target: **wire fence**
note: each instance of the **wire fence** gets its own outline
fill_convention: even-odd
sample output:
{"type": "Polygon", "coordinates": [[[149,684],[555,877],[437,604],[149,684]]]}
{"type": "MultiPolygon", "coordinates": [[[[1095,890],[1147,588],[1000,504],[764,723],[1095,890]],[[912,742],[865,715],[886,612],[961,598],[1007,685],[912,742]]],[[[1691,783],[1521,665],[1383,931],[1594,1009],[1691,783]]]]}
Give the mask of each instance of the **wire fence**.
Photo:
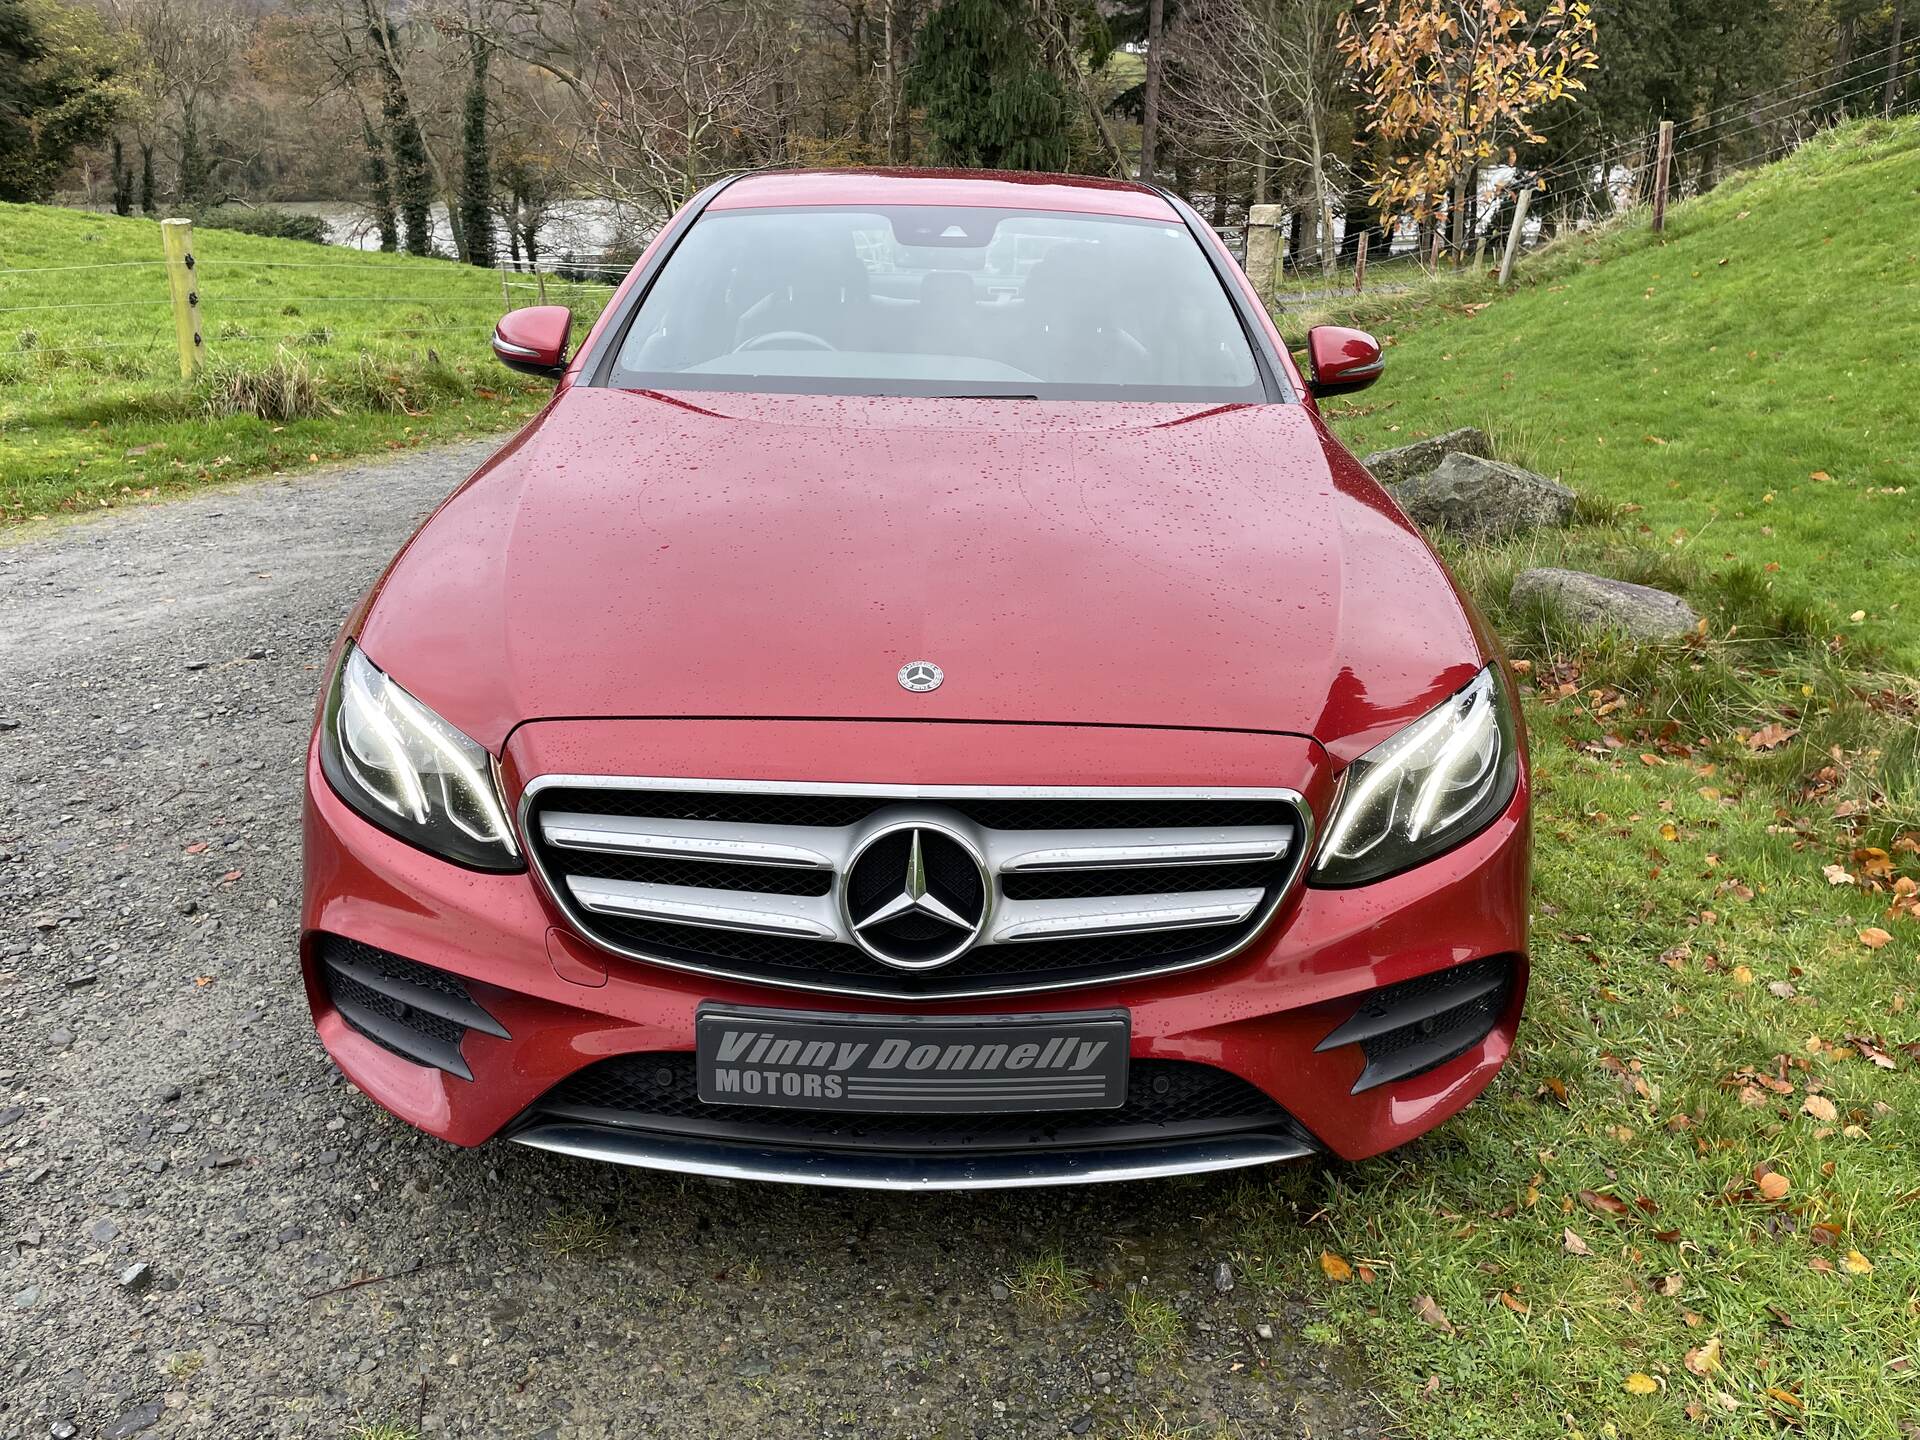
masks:
{"type": "MultiPolygon", "coordinates": [[[[410,257],[364,255],[303,261],[256,259],[218,253],[226,232],[211,229],[200,236],[209,253],[198,256],[193,278],[209,358],[243,360],[281,347],[348,355],[370,343],[393,353],[415,340],[481,354],[497,314],[527,304],[566,303],[583,325],[598,316],[627,265],[568,261],[546,271],[504,265],[493,271],[410,257]]],[[[178,361],[167,260],[159,255],[88,263],[0,266],[0,364],[109,371],[127,378],[168,373],[178,361]]],[[[1846,74],[1815,84],[1797,80],[1701,111],[1674,123],[1666,157],[1669,202],[1734,172],[1775,158],[1851,112],[1912,114],[1920,103],[1875,104],[1890,80],[1920,68],[1919,35],[1860,57],[1846,74]]],[[[1479,215],[1463,253],[1423,243],[1372,257],[1376,290],[1402,288],[1438,271],[1498,263],[1509,237],[1501,224],[1519,187],[1560,197],[1559,208],[1524,225],[1516,243],[1521,252],[1558,230],[1579,229],[1645,207],[1662,166],[1651,124],[1644,134],[1533,170],[1508,173],[1479,200],[1479,215]]],[[[1329,268],[1295,264],[1272,290],[1282,302],[1358,288],[1359,271],[1351,259],[1329,268]]]]}
{"type": "MultiPolygon", "coordinates": [[[[410,257],[299,261],[257,259],[219,254],[227,232],[207,229],[196,237],[206,251],[195,259],[193,279],[208,360],[248,363],[282,348],[345,357],[374,348],[399,361],[408,341],[429,342],[464,354],[481,355],[500,312],[535,303],[563,303],[575,311],[577,324],[591,324],[629,266],[571,263],[545,271],[504,266],[494,271],[410,257]]],[[[0,365],[0,380],[18,378],[21,367],[106,372],[123,380],[176,375],[178,358],[167,259],[157,254],[151,259],[118,259],[91,263],[0,266],[0,365]]]]}
{"type": "MultiPolygon", "coordinates": [[[[1669,205],[1737,173],[1783,157],[1824,129],[1850,118],[1897,117],[1920,113],[1920,100],[1858,107],[1860,98],[1883,95],[1888,74],[1908,74],[1920,61],[1920,36],[1870,54],[1868,71],[1781,95],[1786,86],[1733,102],[1674,126],[1667,161],[1669,205]],[[1711,176],[1689,174],[1685,160],[1712,148],[1732,157],[1711,176]]],[[[1397,237],[1414,241],[1403,250],[1370,257],[1366,288],[1373,293],[1390,293],[1474,267],[1497,268],[1509,237],[1506,226],[1513,212],[1502,202],[1520,188],[1544,189],[1573,178],[1582,182],[1584,203],[1572,212],[1531,216],[1517,242],[1517,259],[1565,230],[1583,230],[1605,221],[1618,221],[1650,206],[1660,164],[1654,126],[1645,137],[1535,171],[1514,171],[1481,199],[1479,224],[1469,232],[1464,252],[1423,243],[1417,227],[1406,227],[1397,237]]],[[[1357,289],[1360,272],[1351,260],[1323,269],[1308,256],[1282,276],[1271,292],[1278,301],[1312,302],[1357,289]]],[[[1806,241],[1803,245],[1830,243],[1832,236],[1806,241]]]]}

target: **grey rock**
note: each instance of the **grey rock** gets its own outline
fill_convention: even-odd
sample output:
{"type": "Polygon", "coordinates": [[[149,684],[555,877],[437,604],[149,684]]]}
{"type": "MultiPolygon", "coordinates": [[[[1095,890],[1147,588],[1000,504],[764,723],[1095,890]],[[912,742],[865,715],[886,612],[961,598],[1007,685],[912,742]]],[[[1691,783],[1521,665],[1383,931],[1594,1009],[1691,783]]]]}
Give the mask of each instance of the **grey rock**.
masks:
{"type": "Polygon", "coordinates": [[[1271,1341],[1274,1337],[1274,1329],[1269,1323],[1262,1322],[1255,1325],[1256,1336],[1263,1341],[1271,1341]]]}
{"type": "Polygon", "coordinates": [[[1225,1261],[1220,1261],[1213,1267],[1212,1278],[1213,1289],[1218,1293],[1223,1294],[1231,1292],[1234,1287],[1235,1279],[1231,1265],[1225,1261]]]}
{"type": "Polygon", "coordinates": [[[70,1030],[63,1028],[57,1028],[49,1033],[47,1043],[49,1048],[56,1050],[63,1050],[71,1046],[74,1042],[75,1037],[70,1030]]]}
{"type": "Polygon", "coordinates": [[[1655,588],[1586,573],[1556,568],[1537,568],[1522,572],[1514,581],[1510,598],[1515,605],[1538,604],[1576,625],[1616,630],[1640,640],[1670,640],[1683,638],[1694,631],[1702,618],[1681,598],[1655,588]]]}
{"type": "Polygon", "coordinates": [[[70,1421],[61,1420],[53,1422],[49,1429],[49,1433],[53,1440],[72,1440],[78,1433],[77,1429],[70,1421]]]}
{"type": "Polygon", "coordinates": [[[148,1429],[157,1423],[163,1411],[163,1404],[158,1401],[153,1401],[124,1413],[103,1434],[103,1440],[126,1440],[130,1437],[148,1429]]]}
{"type": "Polygon", "coordinates": [[[26,1114],[25,1106],[15,1105],[0,1108],[0,1129],[3,1129],[20,1119],[26,1114]]]}
{"type": "Polygon", "coordinates": [[[181,1087],[176,1084],[169,1084],[162,1087],[158,1093],[159,1100],[163,1103],[171,1103],[180,1099],[182,1092],[181,1087]]]}
{"type": "Polygon", "coordinates": [[[37,1286],[29,1285],[13,1293],[9,1299],[14,1308],[23,1310],[30,1309],[37,1304],[41,1296],[41,1291],[37,1286]]]}
{"type": "Polygon", "coordinates": [[[1375,452],[1361,462],[1380,483],[1387,484],[1431,472],[1449,454],[1462,454],[1492,459],[1493,452],[1489,438],[1483,431],[1473,427],[1465,427],[1397,448],[1375,452]]]}
{"type": "Polygon", "coordinates": [[[138,1293],[150,1287],[154,1278],[151,1266],[148,1262],[137,1262],[119,1273],[117,1282],[121,1289],[130,1293],[138,1293]]]}
{"type": "Polygon", "coordinates": [[[1574,514],[1576,495],[1567,487],[1510,463],[1459,453],[1447,455],[1433,471],[1390,486],[1390,493],[1412,519],[1423,526],[1453,533],[1467,539],[1499,539],[1550,526],[1566,525],[1574,514]]]}
{"type": "Polygon", "coordinates": [[[96,1246],[107,1246],[120,1234],[120,1226],[110,1218],[102,1216],[89,1222],[85,1231],[88,1239],[96,1246]]]}
{"type": "Polygon", "coordinates": [[[996,1280],[990,1284],[990,1293],[995,1301],[1003,1301],[1008,1299],[1011,1294],[1010,1288],[1004,1281],[996,1280]]]}

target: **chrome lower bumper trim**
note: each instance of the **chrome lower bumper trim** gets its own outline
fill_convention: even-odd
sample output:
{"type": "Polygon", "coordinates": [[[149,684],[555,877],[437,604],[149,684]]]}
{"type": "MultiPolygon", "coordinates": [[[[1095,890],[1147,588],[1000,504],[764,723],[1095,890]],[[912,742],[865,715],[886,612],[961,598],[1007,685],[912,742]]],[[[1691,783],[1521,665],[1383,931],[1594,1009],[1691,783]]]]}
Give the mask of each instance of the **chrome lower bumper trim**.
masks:
{"type": "Polygon", "coordinates": [[[1310,1144],[1288,1135],[1246,1135],[1109,1150],[1090,1149],[1011,1153],[930,1155],[793,1149],[730,1143],[569,1122],[538,1122],[508,1137],[516,1143],[546,1151],[605,1162],[716,1178],[891,1191],[985,1190],[1124,1181],[1213,1172],[1310,1157],[1317,1152],[1310,1144]]]}

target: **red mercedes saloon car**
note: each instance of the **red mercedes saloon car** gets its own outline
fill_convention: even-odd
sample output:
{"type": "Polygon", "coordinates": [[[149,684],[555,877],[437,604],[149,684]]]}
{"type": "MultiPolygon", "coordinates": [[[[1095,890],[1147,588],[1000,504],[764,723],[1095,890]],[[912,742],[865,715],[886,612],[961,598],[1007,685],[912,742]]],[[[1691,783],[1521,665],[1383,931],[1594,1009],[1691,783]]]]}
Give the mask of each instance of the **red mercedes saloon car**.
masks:
{"type": "Polygon", "coordinates": [[[561,308],[515,310],[493,336],[500,359],[556,381],[551,403],[425,522],[350,616],[332,656],[307,761],[301,967],[322,1042],[357,1087],[406,1121],[462,1146],[498,1140],[674,1172],[883,1188],[1002,1187],[1203,1172],[1309,1156],[1368,1157],[1435,1127],[1486,1088],[1512,1047],[1527,979],[1528,776],[1515,695],[1489,632],[1411,523],[1328,431],[1315,400],[1371,383],[1382,352],[1357,331],[1315,329],[1303,374],[1225,247],[1184,202],[1145,185],[1028,174],[762,173],[712,186],[665,226],[577,349],[561,308]]]}

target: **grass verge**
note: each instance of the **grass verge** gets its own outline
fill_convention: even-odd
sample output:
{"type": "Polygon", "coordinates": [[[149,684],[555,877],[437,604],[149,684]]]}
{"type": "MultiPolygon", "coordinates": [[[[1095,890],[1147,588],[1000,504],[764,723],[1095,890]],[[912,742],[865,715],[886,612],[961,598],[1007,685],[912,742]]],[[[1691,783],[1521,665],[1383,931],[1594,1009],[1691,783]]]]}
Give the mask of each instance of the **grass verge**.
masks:
{"type": "Polygon", "coordinates": [[[1920,965],[1920,783],[1920,647],[1907,616],[1920,574],[1910,363],[1920,331],[1913,224],[1920,190],[1920,123],[1854,125],[1674,213],[1666,240],[1626,228],[1553,246],[1509,297],[1456,280],[1328,317],[1375,326],[1391,343],[1388,382],[1332,418],[1359,453],[1472,422],[1490,429],[1502,454],[1562,477],[1590,500],[1578,529],[1447,556],[1506,636],[1526,681],[1537,793],[1533,989],[1519,1053],[1488,1097],[1423,1143],[1375,1161],[1246,1187],[1245,1269],[1276,1289],[1311,1295],[1322,1331],[1366,1350],[1407,1433],[1433,1437],[1920,1436],[1920,965]],[[1708,633],[1682,645],[1637,647],[1567,630],[1506,603],[1513,574],[1533,564],[1563,564],[1675,588],[1709,618],[1708,633]]]}
{"type": "MultiPolygon", "coordinates": [[[[491,357],[487,337],[504,304],[499,274],[447,261],[375,254],[216,230],[195,232],[198,282],[209,363],[193,383],[180,380],[157,223],[32,205],[0,204],[0,527],[52,515],[80,513],[223,480],[512,428],[537,409],[551,387],[504,370],[491,357]]],[[[548,299],[574,307],[578,334],[599,314],[607,287],[548,283],[548,299]]],[[[533,303],[532,281],[515,281],[514,304],[533,303]]]]}

